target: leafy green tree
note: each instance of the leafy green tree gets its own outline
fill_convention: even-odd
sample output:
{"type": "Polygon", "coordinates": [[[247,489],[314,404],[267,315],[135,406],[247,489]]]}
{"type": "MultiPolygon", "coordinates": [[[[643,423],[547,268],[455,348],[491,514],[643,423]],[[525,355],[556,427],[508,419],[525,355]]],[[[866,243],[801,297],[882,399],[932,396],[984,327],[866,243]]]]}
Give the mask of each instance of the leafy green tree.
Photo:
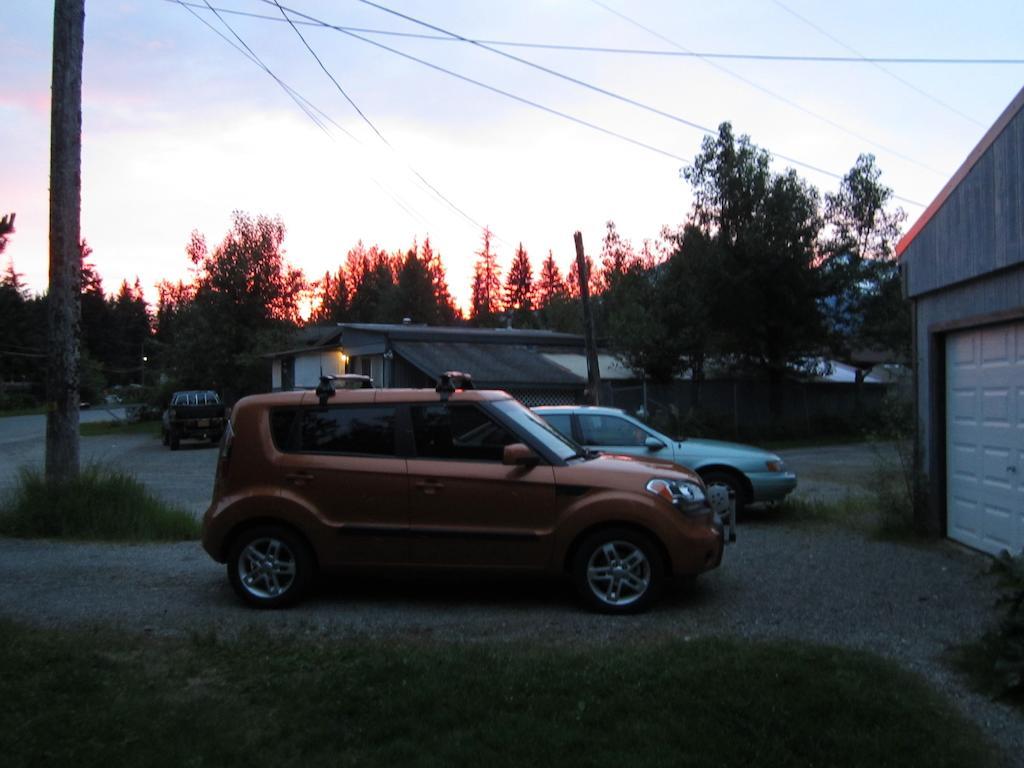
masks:
{"type": "Polygon", "coordinates": [[[533,315],[535,291],[532,266],[525,248],[520,242],[513,258],[505,283],[505,306],[507,311],[511,313],[512,322],[518,327],[530,327],[534,325],[533,315]]]}
{"type": "Polygon", "coordinates": [[[826,234],[823,244],[823,258],[820,269],[828,295],[824,305],[832,346],[841,355],[850,355],[862,350],[882,350],[892,352],[902,359],[908,359],[910,347],[910,305],[902,298],[895,249],[906,215],[900,207],[890,211],[893,191],[881,183],[881,173],[872,154],[859,156],[854,166],[844,177],[837,192],[825,195],[826,234]]]}
{"type": "Polygon", "coordinates": [[[715,303],[721,300],[718,293],[725,276],[719,273],[723,266],[723,260],[718,252],[719,245],[700,228],[692,225],[684,228],[681,233],[664,233],[665,241],[672,244],[672,254],[658,270],[662,276],[656,300],[662,324],[669,334],[664,342],[670,353],[678,355],[680,371],[689,371],[692,382],[690,408],[700,408],[701,385],[705,378],[706,363],[710,354],[719,348],[719,334],[712,317],[715,310],[715,303]]]}
{"type": "Polygon", "coordinates": [[[822,225],[818,192],[789,169],[781,173],[771,172],[768,153],[752,144],[748,136],[734,137],[730,123],[721,124],[717,137],[706,137],[693,164],[683,169],[683,176],[693,186],[694,200],[690,223],[708,239],[717,263],[715,270],[718,286],[710,317],[720,335],[720,351],[766,372],[770,383],[772,415],[781,414],[781,384],[788,368],[822,351],[826,338],[819,303],[823,290],[815,267],[816,245],[822,225]]]}
{"type": "Polygon", "coordinates": [[[161,285],[157,335],[174,378],[181,386],[218,388],[229,401],[245,394],[267,390],[270,381],[269,364],[262,355],[286,344],[299,316],[298,302],[306,286],[302,272],[286,263],[282,246],[285,230],[281,220],[235,212],[232,228],[217,247],[210,252],[202,235],[194,232],[186,250],[197,271],[191,284],[161,285]]]}
{"type": "Polygon", "coordinates": [[[482,249],[476,253],[477,257],[472,284],[470,321],[476,326],[492,326],[498,323],[501,306],[501,276],[496,255],[491,248],[492,231],[485,227],[482,234],[482,249]]]}
{"type": "Polygon", "coordinates": [[[602,296],[605,325],[611,346],[636,373],[662,383],[668,383],[681,368],[679,336],[664,320],[661,283],[664,279],[663,271],[643,268],[639,262],[634,262],[623,271],[611,273],[612,284],[602,296]]]}

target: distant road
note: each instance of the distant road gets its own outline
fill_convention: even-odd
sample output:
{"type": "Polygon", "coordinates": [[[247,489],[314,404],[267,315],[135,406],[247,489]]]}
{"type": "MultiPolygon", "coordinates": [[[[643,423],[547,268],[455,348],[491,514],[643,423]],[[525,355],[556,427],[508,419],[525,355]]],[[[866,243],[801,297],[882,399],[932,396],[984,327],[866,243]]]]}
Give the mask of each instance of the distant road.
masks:
{"type": "MultiPolygon", "coordinates": [[[[45,439],[46,417],[43,413],[31,415],[4,417],[0,417],[0,444],[31,439],[45,439]]],[[[126,416],[126,409],[121,406],[108,408],[103,406],[80,411],[80,422],[85,423],[123,420],[126,416]]]]}
{"type": "MultiPolygon", "coordinates": [[[[164,501],[186,509],[198,516],[210,502],[218,451],[207,443],[184,441],[179,451],[171,451],[162,445],[159,437],[151,435],[102,435],[81,438],[80,445],[81,464],[99,463],[114,467],[133,475],[164,501]]],[[[0,418],[0,495],[15,483],[20,469],[24,467],[43,469],[45,453],[45,415],[32,415],[0,418]]],[[[83,410],[80,415],[82,423],[107,421],[125,417],[125,408],[119,407],[83,410]]]]}

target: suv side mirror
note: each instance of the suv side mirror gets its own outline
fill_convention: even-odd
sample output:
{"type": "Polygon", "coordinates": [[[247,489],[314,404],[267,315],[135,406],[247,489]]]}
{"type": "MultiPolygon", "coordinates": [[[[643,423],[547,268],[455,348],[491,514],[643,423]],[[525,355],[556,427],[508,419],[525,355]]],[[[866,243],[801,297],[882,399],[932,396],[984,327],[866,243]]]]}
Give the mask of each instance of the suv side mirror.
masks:
{"type": "Polygon", "coordinates": [[[540,458],[535,451],[528,446],[522,443],[514,443],[505,446],[503,452],[503,465],[530,467],[536,466],[540,462],[540,458]]]}
{"type": "Polygon", "coordinates": [[[665,446],[661,441],[653,437],[648,437],[645,441],[645,447],[650,451],[655,451],[663,449],[665,446]]]}

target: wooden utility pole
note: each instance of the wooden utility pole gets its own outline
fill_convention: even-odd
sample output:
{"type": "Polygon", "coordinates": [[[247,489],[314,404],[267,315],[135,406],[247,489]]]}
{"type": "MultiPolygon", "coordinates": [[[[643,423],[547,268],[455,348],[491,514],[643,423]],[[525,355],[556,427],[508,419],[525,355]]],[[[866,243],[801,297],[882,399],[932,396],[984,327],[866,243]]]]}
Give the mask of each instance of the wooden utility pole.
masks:
{"type": "Polygon", "coordinates": [[[577,230],[574,234],[580,295],[583,313],[588,376],[587,397],[588,403],[592,405],[600,405],[600,382],[599,363],[596,345],[594,326],[589,297],[589,272],[585,257],[581,233],[577,230]]]}
{"type": "Polygon", "coordinates": [[[80,218],[81,206],[81,102],[84,35],[84,0],[55,0],[51,108],[50,205],[50,265],[48,300],[48,366],[46,387],[47,409],[45,473],[47,482],[63,482],[77,477],[79,470],[79,367],[81,256],[80,218]]]}

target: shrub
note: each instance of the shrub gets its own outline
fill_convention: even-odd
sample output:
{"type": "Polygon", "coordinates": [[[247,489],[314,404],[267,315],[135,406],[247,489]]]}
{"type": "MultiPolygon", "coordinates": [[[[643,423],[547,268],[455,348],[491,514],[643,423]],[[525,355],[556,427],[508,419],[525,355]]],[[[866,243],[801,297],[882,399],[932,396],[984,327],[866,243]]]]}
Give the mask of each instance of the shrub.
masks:
{"type": "Polygon", "coordinates": [[[999,602],[1007,606],[1007,611],[997,627],[978,641],[956,649],[952,655],[954,663],[971,677],[978,688],[997,697],[1004,698],[1024,708],[1024,554],[1013,557],[1005,552],[994,566],[1008,592],[999,602]]]}
{"type": "Polygon", "coordinates": [[[994,646],[996,651],[993,667],[1000,694],[1024,700],[1024,554],[1014,557],[1004,552],[997,567],[1003,571],[1004,578],[1010,588],[1010,594],[1005,597],[1004,601],[1008,607],[1007,613],[994,637],[994,646]]]}
{"type": "Polygon", "coordinates": [[[85,468],[76,479],[60,484],[49,484],[38,470],[23,469],[14,490],[0,507],[0,534],[26,538],[61,538],[99,540],[141,541],[162,540],[166,541],[194,539],[198,537],[198,523],[188,511],[170,507],[154,497],[135,478],[108,467],[93,465],[85,468]]]}

